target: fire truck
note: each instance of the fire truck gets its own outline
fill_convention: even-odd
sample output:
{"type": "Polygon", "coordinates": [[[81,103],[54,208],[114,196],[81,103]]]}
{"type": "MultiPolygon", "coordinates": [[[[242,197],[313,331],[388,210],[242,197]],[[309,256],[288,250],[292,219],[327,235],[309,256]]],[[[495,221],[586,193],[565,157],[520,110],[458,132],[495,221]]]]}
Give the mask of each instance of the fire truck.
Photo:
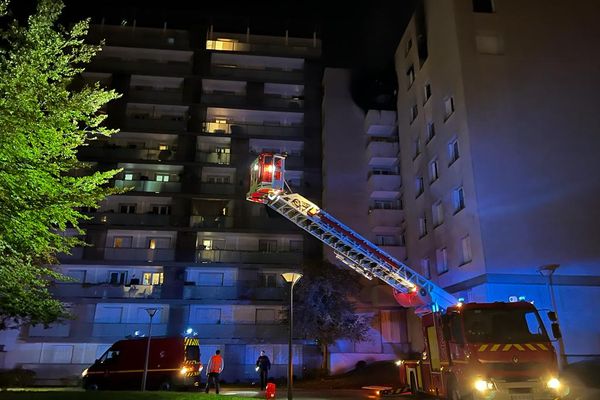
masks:
{"type": "Polygon", "coordinates": [[[369,279],[377,278],[392,287],[395,299],[402,306],[413,309],[420,318],[425,348],[413,359],[398,360],[401,381],[414,392],[421,392],[454,400],[465,399],[499,399],[522,400],[559,399],[567,393],[567,388],[558,378],[558,365],[555,351],[538,312],[532,303],[526,301],[482,303],[464,303],[434,283],[384,251],[301,195],[293,192],[285,181],[285,154],[261,153],[251,165],[248,201],[266,205],[334,250],[335,257],[343,264],[369,279]]]}

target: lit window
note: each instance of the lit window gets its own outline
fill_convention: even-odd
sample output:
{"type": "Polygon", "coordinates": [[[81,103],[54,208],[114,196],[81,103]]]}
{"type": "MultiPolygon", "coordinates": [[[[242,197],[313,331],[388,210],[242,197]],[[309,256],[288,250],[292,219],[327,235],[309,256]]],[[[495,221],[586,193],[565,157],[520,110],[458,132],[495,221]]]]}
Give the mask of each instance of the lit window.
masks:
{"type": "Polygon", "coordinates": [[[433,122],[428,122],[426,129],[426,143],[429,143],[435,136],[435,127],[433,122]]]}
{"type": "Polygon", "coordinates": [[[480,13],[494,13],[495,11],[495,7],[494,0],[473,0],[473,12],[480,13]]]}
{"type": "Polygon", "coordinates": [[[424,177],[420,176],[415,179],[415,183],[416,197],[419,197],[424,191],[424,183],[423,178],[424,177]]]}
{"type": "Polygon", "coordinates": [[[159,150],[164,151],[164,150],[168,150],[169,148],[169,146],[165,144],[159,144],[159,150]]]}
{"type": "Polygon", "coordinates": [[[159,182],[169,182],[170,178],[170,176],[166,174],[156,174],[156,181],[159,182]]]}
{"type": "Polygon", "coordinates": [[[132,237],[114,237],[113,242],[113,247],[116,248],[131,248],[132,246],[132,237]]]}
{"type": "Polygon", "coordinates": [[[133,180],[133,173],[125,173],[124,176],[124,180],[129,181],[133,180]]]}
{"type": "Polygon", "coordinates": [[[427,102],[431,96],[431,87],[430,83],[426,83],[424,86],[424,104],[427,103],[427,102]]]}
{"type": "Polygon", "coordinates": [[[437,271],[438,275],[440,275],[448,271],[447,249],[445,248],[446,247],[436,250],[436,257],[437,271]]]}
{"type": "Polygon", "coordinates": [[[142,280],[143,285],[162,285],[163,283],[164,276],[162,272],[145,272],[147,273],[143,273],[143,282],[142,280]]]}
{"type": "Polygon", "coordinates": [[[439,178],[439,174],[438,163],[437,159],[435,159],[429,163],[429,173],[430,183],[434,182],[439,178]]]}
{"type": "Polygon", "coordinates": [[[449,165],[453,164],[460,157],[458,140],[459,139],[455,138],[448,143],[448,149],[449,165]]]}
{"type": "Polygon", "coordinates": [[[419,227],[418,225],[419,233],[419,238],[421,238],[428,234],[427,227],[427,220],[425,215],[424,215],[419,218],[419,227]]]}
{"type": "Polygon", "coordinates": [[[465,208],[464,190],[461,186],[453,191],[453,196],[454,212],[455,214],[465,208]]]}
{"type": "Polygon", "coordinates": [[[461,241],[462,253],[462,264],[464,264],[468,263],[472,261],[472,254],[470,236],[466,235],[468,236],[463,237],[461,241]]]}
{"type": "Polygon", "coordinates": [[[428,258],[423,258],[421,261],[421,267],[422,273],[425,278],[430,279],[431,276],[430,271],[430,259],[428,258]]]}
{"type": "Polygon", "coordinates": [[[444,100],[445,117],[444,120],[446,121],[454,112],[455,110],[453,97],[449,97],[444,100]]]}
{"type": "Polygon", "coordinates": [[[149,238],[148,241],[148,248],[151,249],[165,249],[170,247],[170,243],[171,239],[168,237],[161,237],[157,238],[149,238]]]}
{"type": "Polygon", "coordinates": [[[443,203],[440,201],[437,202],[432,205],[433,223],[435,228],[436,227],[440,225],[444,222],[444,218],[443,203]]]}
{"type": "Polygon", "coordinates": [[[414,67],[412,66],[410,66],[406,73],[408,82],[408,88],[410,88],[414,82],[415,80],[415,76],[414,67]]]}

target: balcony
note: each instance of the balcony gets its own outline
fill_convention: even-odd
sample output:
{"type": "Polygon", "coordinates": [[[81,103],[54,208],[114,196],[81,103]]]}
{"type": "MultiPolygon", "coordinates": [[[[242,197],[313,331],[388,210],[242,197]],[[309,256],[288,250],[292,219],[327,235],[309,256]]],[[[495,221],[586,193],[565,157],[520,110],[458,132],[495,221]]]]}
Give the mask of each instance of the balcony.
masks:
{"type": "Polygon", "coordinates": [[[133,116],[129,116],[125,121],[124,129],[135,131],[153,132],[172,131],[187,131],[187,117],[183,116],[159,118],[137,118],[133,116]]]}
{"type": "Polygon", "coordinates": [[[400,261],[402,261],[406,259],[406,247],[401,245],[397,245],[393,246],[387,245],[389,246],[379,246],[381,249],[395,258],[400,261]]]}
{"type": "Polygon", "coordinates": [[[397,136],[397,120],[395,111],[375,110],[369,110],[365,118],[365,133],[370,136],[387,137],[397,136]]]}
{"type": "Polygon", "coordinates": [[[190,217],[190,227],[195,228],[203,228],[220,229],[233,228],[233,217],[228,217],[220,215],[216,216],[201,216],[195,215],[190,217]]]}
{"type": "Polygon", "coordinates": [[[175,249],[159,249],[137,248],[104,248],[104,260],[134,261],[161,262],[168,261],[174,261],[175,257],[175,249]]]}
{"type": "Polygon", "coordinates": [[[285,160],[285,165],[286,169],[294,170],[303,169],[304,167],[304,157],[302,156],[292,155],[288,155],[285,160]]]}
{"type": "Polygon", "coordinates": [[[161,286],[157,285],[132,285],[128,286],[120,285],[114,285],[106,283],[96,284],[66,283],[53,283],[50,288],[51,293],[55,296],[63,299],[68,298],[98,298],[102,299],[115,298],[123,299],[124,298],[137,298],[135,299],[145,298],[158,299],[161,295],[161,286]]]}
{"type": "Polygon", "coordinates": [[[236,93],[213,92],[211,93],[203,93],[201,99],[202,103],[207,104],[211,104],[233,106],[243,106],[247,105],[248,101],[245,93],[240,94],[236,93]]]}
{"type": "Polygon", "coordinates": [[[224,34],[215,32],[214,35],[217,37],[225,36],[228,40],[206,40],[206,50],[241,52],[248,52],[255,53],[270,54],[278,56],[283,55],[309,57],[318,57],[321,53],[321,41],[308,38],[288,38],[286,43],[275,43],[272,37],[268,37],[257,35],[250,35],[250,43],[246,43],[246,35],[237,35],[228,33],[224,34]]]}
{"type": "Polygon", "coordinates": [[[370,227],[381,226],[389,226],[396,227],[400,225],[404,219],[404,211],[400,209],[381,209],[373,208],[369,210],[369,215],[368,219],[370,227]]]}
{"type": "Polygon", "coordinates": [[[245,339],[268,338],[284,338],[288,329],[287,324],[279,323],[275,322],[271,323],[255,324],[235,324],[231,323],[223,324],[199,324],[191,322],[188,324],[197,332],[200,339],[245,339]]]}
{"type": "Polygon", "coordinates": [[[293,109],[304,109],[304,100],[298,98],[294,98],[271,96],[265,96],[263,99],[263,106],[267,108],[293,109]]]}
{"type": "Polygon", "coordinates": [[[118,25],[102,25],[94,24],[90,26],[88,38],[91,43],[98,43],[102,40],[106,40],[106,46],[150,47],[154,48],[186,50],[190,48],[188,32],[183,30],[165,29],[148,28],[137,26],[137,27],[118,25]]]}
{"type": "Polygon", "coordinates": [[[115,188],[123,189],[124,188],[132,188],[131,190],[138,192],[168,193],[177,193],[181,191],[181,182],[163,182],[143,180],[115,180],[115,188]]]}
{"type": "Polygon", "coordinates": [[[128,93],[128,101],[141,103],[164,104],[170,104],[177,105],[182,104],[183,94],[182,89],[164,89],[160,90],[147,87],[136,87],[130,89],[128,93]]]}
{"type": "Polygon", "coordinates": [[[235,194],[235,185],[226,183],[217,183],[201,182],[200,187],[200,193],[205,194],[231,195],[235,194]]]}
{"type": "Polygon", "coordinates": [[[237,286],[192,286],[188,285],[184,286],[183,299],[206,300],[237,300],[241,299],[252,300],[282,300],[284,297],[284,288],[276,287],[260,287],[256,281],[237,281],[237,286]]]}
{"type": "MultiPolygon", "coordinates": [[[[371,173],[368,179],[368,189],[372,194],[376,192],[393,192],[399,194],[400,189],[401,185],[401,177],[399,174],[371,173]]],[[[388,196],[381,196],[384,197],[390,197],[388,196]]]]}
{"type": "Polygon", "coordinates": [[[197,151],[195,160],[198,162],[215,164],[224,165],[229,165],[230,163],[231,153],[211,152],[203,152],[197,151]]]}
{"type": "Polygon", "coordinates": [[[90,213],[86,214],[94,219],[86,222],[88,224],[103,224],[119,226],[119,225],[126,226],[182,226],[186,225],[186,217],[182,216],[150,214],[132,214],[108,212],[103,212],[99,213],[90,213]]]}
{"type": "Polygon", "coordinates": [[[300,70],[263,69],[256,69],[239,65],[211,64],[209,73],[212,77],[223,78],[238,80],[262,81],[271,82],[300,83],[304,81],[304,71],[300,70]]]}
{"type": "Polygon", "coordinates": [[[116,56],[103,56],[101,52],[100,55],[93,60],[88,70],[95,72],[110,72],[114,74],[122,73],[127,74],[158,75],[179,77],[191,75],[192,71],[192,65],[191,61],[171,61],[161,62],[152,58],[144,59],[129,59],[116,56]]]}
{"type": "Polygon", "coordinates": [[[147,149],[127,148],[123,147],[111,146],[110,144],[105,146],[85,146],[78,149],[78,154],[82,159],[95,160],[112,160],[116,161],[133,160],[168,161],[175,159],[175,152],[171,150],[147,149]]]}
{"type": "MultiPolygon", "coordinates": [[[[146,332],[148,331],[148,323],[93,323],[91,335],[93,337],[105,337],[124,338],[125,336],[132,335],[135,331],[146,332]]],[[[152,336],[163,336],[167,334],[167,323],[152,323],[152,336]]]]}
{"type": "Polygon", "coordinates": [[[294,137],[302,137],[304,134],[304,127],[301,125],[280,125],[258,124],[228,123],[221,123],[205,122],[203,125],[203,131],[207,133],[232,134],[232,135],[258,137],[263,136],[294,137]]]}
{"type": "Polygon", "coordinates": [[[399,148],[397,139],[393,138],[387,138],[389,139],[375,140],[371,139],[367,147],[367,154],[370,165],[387,166],[398,164],[398,156],[399,148]]]}
{"type": "Polygon", "coordinates": [[[301,264],[304,255],[300,252],[267,252],[243,250],[198,250],[197,255],[197,262],[202,263],[216,262],[231,263],[248,263],[271,264],[301,264]]]}

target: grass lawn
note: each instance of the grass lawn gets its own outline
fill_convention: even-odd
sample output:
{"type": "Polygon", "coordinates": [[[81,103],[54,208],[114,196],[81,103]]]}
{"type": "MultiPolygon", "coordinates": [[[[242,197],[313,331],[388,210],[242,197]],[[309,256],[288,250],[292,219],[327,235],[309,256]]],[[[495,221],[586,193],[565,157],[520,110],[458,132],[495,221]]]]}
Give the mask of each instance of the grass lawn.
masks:
{"type": "Polygon", "coordinates": [[[4,391],[0,392],[0,399],[5,400],[108,400],[208,400],[224,399],[230,400],[246,400],[250,397],[245,397],[220,394],[218,397],[215,393],[208,394],[197,392],[147,392],[109,391],[89,392],[64,389],[59,390],[45,389],[37,389],[14,391],[4,391]]]}

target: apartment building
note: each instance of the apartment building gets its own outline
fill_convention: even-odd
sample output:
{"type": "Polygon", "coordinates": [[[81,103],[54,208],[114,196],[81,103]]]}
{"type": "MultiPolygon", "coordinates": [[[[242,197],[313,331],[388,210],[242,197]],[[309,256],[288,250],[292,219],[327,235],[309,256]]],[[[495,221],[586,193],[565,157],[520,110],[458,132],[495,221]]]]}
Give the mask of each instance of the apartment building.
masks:
{"type": "Polygon", "coordinates": [[[596,38],[600,32],[594,17],[600,10],[595,2],[576,2],[564,8],[559,2],[502,0],[420,1],[397,49],[395,59],[398,82],[398,127],[408,263],[449,291],[468,301],[507,301],[524,296],[542,310],[553,309],[550,290],[554,293],[569,362],[600,354],[600,320],[592,305],[600,295],[600,216],[595,202],[600,194],[599,181],[593,177],[600,166],[598,156],[600,119],[593,103],[600,86],[598,71],[600,59],[596,38]],[[550,285],[547,265],[558,264],[550,285]]]}
{"type": "MultiPolygon", "coordinates": [[[[103,25],[94,25],[88,39],[94,43],[106,38],[106,45],[81,77],[88,83],[98,82],[123,94],[121,99],[108,105],[109,124],[121,130],[111,138],[99,138],[80,150],[80,158],[100,169],[122,169],[111,184],[128,192],[107,198],[96,210],[85,210],[91,218],[85,225],[89,247],[79,248],[61,258],[63,273],[74,281],[54,284],[51,292],[69,304],[76,319],[44,329],[38,326],[24,328],[4,341],[4,368],[20,367],[36,370],[39,379],[49,382],[75,378],[116,340],[129,336],[147,335],[152,322],[152,335],[180,335],[187,331],[199,338],[203,363],[219,348],[224,356],[226,367],[222,377],[228,381],[256,378],[254,365],[260,351],[265,350],[273,362],[272,377],[285,377],[287,364],[286,286],[279,274],[300,268],[305,257],[321,257],[321,248],[315,240],[310,241],[288,221],[267,215],[267,208],[246,202],[250,163],[260,151],[287,152],[288,184],[318,203],[321,195],[320,84],[322,69],[320,65],[321,43],[315,36],[307,38],[217,32],[213,26],[183,30],[103,25]],[[158,309],[151,321],[147,308],[158,309]]],[[[314,345],[295,344],[294,363],[298,372],[313,360],[314,345]]]]}
{"type": "MultiPolygon", "coordinates": [[[[323,206],[325,210],[399,260],[406,259],[404,243],[405,218],[402,205],[401,178],[399,169],[397,120],[394,101],[386,108],[375,104],[362,109],[352,96],[352,70],[336,68],[326,68],[323,79],[324,96],[323,101],[323,206]]],[[[357,299],[357,311],[366,315],[372,320],[368,340],[361,342],[338,341],[331,349],[330,360],[332,371],[336,372],[351,369],[361,360],[369,362],[385,360],[395,360],[409,352],[407,312],[393,299],[391,287],[376,280],[361,280],[363,289],[357,299]]],[[[325,253],[330,261],[337,262],[332,250],[326,249],[325,253]]]]}

